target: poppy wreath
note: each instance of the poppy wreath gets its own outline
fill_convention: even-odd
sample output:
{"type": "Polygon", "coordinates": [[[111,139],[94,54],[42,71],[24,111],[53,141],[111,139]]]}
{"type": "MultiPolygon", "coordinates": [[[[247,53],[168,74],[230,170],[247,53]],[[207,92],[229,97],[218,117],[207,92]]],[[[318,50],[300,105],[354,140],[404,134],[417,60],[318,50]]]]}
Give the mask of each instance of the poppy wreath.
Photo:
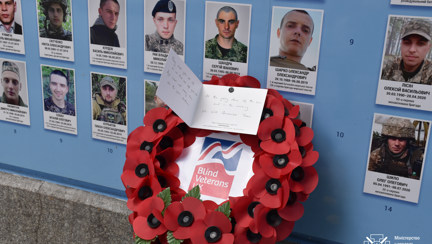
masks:
{"type": "MultiPolygon", "coordinates": [[[[193,144],[196,138],[210,135],[213,131],[190,128],[168,107],[161,107],[150,110],[144,117],[144,126],[140,126],[130,133],[127,142],[126,160],[121,178],[126,190],[128,208],[134,212],[128,217],[134,231],[135,243],[243,243],[274,243],[289,237],[296,221],[301,218],[304,212],[303,202],[307,200],[309,195],[318,185],[318,174],[313,166],[318,159],[318,152],[314,151],[312,143],[313,131],[298,118],[299,106],[294,106],[275,90],[269,89],[267,95],[257,135],[240,135],[241,140],[254,151],[253,174],[243,192],[243,196],[230,198],[219,205],[212,201],[200,201],[200,193],[198,185],[187,193],[180,188],[180,182],[177,177],[179,170],[176,160],[185,148],[193,144]]],[[[253,77],[229,74],[219,78],[215,76],[204,84],[244,87],[260,88],[260,82],[253,77]]]]}

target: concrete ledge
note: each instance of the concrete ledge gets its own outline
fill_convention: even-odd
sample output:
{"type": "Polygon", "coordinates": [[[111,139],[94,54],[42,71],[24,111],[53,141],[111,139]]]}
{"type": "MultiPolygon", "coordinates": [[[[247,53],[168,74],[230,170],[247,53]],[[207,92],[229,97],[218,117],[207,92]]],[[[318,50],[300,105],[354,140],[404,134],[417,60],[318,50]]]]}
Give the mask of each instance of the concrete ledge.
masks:
{"type": "Polygon", "coordinates": [[[8,173],[0,172],[0,243],[6,243],[10,244],[17,243],[91,243],[133,243],[131,226],[128,221],[129,211],[124,200],[117,199],[55,184],[8,173]]]}

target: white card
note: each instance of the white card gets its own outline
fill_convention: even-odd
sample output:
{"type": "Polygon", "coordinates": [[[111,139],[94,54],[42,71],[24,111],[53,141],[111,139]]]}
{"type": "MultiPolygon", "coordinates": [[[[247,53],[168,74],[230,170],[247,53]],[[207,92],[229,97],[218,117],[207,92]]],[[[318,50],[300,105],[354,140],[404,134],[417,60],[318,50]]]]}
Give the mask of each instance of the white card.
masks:
{"type": "Polygon", "coordinates": [[[209,85],[203,85],[201,82],[179,57],[176,53],[171,50],[161,77],[157,95],[171,108],[191,127],[196,128],[213,130],[255,135],[257,132],[267,92],[267,89],[236,87],[209,85]]]}

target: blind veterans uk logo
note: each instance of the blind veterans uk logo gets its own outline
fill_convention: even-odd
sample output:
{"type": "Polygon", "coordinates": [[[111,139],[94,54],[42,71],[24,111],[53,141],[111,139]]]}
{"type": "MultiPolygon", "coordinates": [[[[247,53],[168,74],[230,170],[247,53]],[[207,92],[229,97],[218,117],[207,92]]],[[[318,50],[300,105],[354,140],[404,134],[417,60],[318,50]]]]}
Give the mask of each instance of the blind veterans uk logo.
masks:
{"type": "Polygon", "coordinates": [[[382,234],[370,234],[370,236],[365,238],[367,239],[362,243],[365,244],[388,244],[392,243],[388,240],[388,237],[386,237],[382,234]]]}
{"type": "Polygon", "coordinates": [[[212,138],[205,138],[198,161],[198,165],[196,165],[189,187],[191,190],[196,184],[200,186],[202,194],[223,199],[227,199],[233,182],[243,150],[242,143],[238,142],[212,138]]]}

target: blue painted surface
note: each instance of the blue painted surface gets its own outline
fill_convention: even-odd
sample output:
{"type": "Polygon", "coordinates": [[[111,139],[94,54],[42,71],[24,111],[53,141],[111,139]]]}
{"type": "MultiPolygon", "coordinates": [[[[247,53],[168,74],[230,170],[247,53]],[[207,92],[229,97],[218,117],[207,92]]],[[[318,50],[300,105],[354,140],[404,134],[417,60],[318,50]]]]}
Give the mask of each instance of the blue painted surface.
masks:
{"type": "MultiPolygon", "coordinates": [[[[320,159],[316,165],[321,179],[318,187],[305,204],[305,214],[295,225],[293,238],[300,243],[362,243],[369,234],[383,233],[390,238],[394,236],[421,236],[421,241],[416,243],[432,243],[429,221],[432,217],[432,212],[427,209],[432,203],[430,162],[432,157],[429,149],[426,158],[423,181],[418,205],[362,193],[373,116],[374,112],[431,120],[430,112],[418,111],[375,105],[375,99],[388,14],[420,16],[432,16],[431,8],[423,7],[391,6],[388,0],[329,0],[241,0],[225,2],[252,3],[252,13],[249,61],[249,74],[260,80],[264,88],[266,84],[268,51],[272,6],[298,7],[324,10],[324,20],[316,95],[312,96],[284,92],[280,93],[287,99],[315,104],[313,127],[315,133],[314,144],[316,150],[320,152],[320,159]],[[335,137],[338,131],[344,133],[344,138],[335,137]],[[392,206],[393,212],[385,211],[385,206],[392,206]],[[354,39],[354,45],[350,45],[350,39],[354,39]]],[[[35,1],[22,0],[26,55],[0,53],[0,57],[26,61],[27,69],[31,122],[31,127],[0,121],[0,169],[40,178],[111,195],[122,196],[123,187],[120,178],[125,158],[125,146],[91,139],[91,109],[90,72],[108,73],[128,77],[128,110],[129,132],[143,123],[143,79],[159,80],[159,75],[143,72],[143,1],[128,0],[128,70],[106,68],[89,64],[87,0],[73,0],[75,63],[39,58],[35,1]],[[43,126],[40,64],[68,67],[76,69],[76,85],[78,120],[78,136],[71,135],[45,130],[43,126]]],[[[187,0],[186,37],[186,62],[201,79],[204,35],[204,16],[205,2],[201,0],[187,0]]]]}

